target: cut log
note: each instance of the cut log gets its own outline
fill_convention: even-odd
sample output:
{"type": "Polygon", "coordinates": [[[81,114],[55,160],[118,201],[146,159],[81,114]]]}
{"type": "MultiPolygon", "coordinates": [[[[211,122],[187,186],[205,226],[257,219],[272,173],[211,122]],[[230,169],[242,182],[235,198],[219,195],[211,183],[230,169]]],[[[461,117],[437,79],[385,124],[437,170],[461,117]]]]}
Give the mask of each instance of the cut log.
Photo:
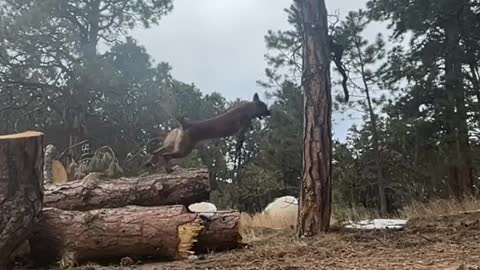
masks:
{"type": "Polygon", "coordinates": [[[67,172],[62,162],[58,160],[54,160],[52,163],[52,171],[53,183],[56,184],[63,184],[67,182],[68,178],[67,172]]]}
{"type": "Polygon", "coordinates": [[[43,134],[39,132],[30,131],[22,133],[10,135],[0,136],[0,269],[10,269],[12,253],[30,237],[34,223],[42,208],[43,190],[43,134]]]}
{"type": "Polygon", "coordinates": [[[179,204],[187,206],[192,203],[209,200],[210,188],[207,169],[182,169],[169,174],[155,174],[134,178],[107,179],[98,174],[90,174],[82,180],[77,180],[58,185],[49,185],[45,187],[45,191],[44,206],[66,210],[78,210],[83,211],[104,208],[116,208],[129,205],[146,206],[151,206],[174,205],[179,204]]]}
{"type": "Polygon", "coordinates": [[[200,235],[197,243],[195,244],[194,249],[196,253],[207,253],[215,251],[216,252],[240,248],[242,239],[240,232],[240,213],[227,211],[224,212],[220,211],[212,215],[211,213],[200,214],[204,222],[204,229],[200,235]]]}
{"type": "Polygon", "coordinates": [[[62,267],[74,266],[88,261],[109,260],[119,259],[126,256],[135,257],[152,256],[165,259],[181,259],[186,258],[193,253],[193,246],[203,228],[203,221],[197,214],[188,212],[184,206],[177,205],[175,206],[149,207],[130,206],[122,208],[108,209],[100,209],[82,212],[78,211],[69,211],[52,208],[45,208],[42,212],[39,224],[35,229],[30,244],[32,259],[39,264],[51,263],[60,260],[62,267]]]}
{"type": "Polygon", "coordinates": [[[46,146],[44,153],[44,164],[43,162],[44,168],[44,173],[43,171],[44,177],[44,184],[53,184],[54,182],[53,168],[53,164],[54,158],[56,154],[56,146],[50,144],[46,146]]]}

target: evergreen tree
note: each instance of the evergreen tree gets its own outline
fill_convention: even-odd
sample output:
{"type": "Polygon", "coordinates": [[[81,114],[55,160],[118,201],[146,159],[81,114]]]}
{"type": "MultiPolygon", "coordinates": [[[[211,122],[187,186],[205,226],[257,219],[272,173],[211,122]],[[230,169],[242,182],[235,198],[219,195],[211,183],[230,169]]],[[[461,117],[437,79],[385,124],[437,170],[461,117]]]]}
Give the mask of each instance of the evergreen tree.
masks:
{"type": "Polygon", "coordinates": [[[349,104],[336,106],[346,106],[348,110],[360,110],[363,114],[365,124],[368,128],[371,140],[367,141],[371,144],[372,161],[374,169],[374,183],[378,188],[378,192],[377,196],[380,213],[384,217],[387,213],[387,203],[386,192],[387,180],[385,176],[383,160],[380,149],[381,141],[379,133],[378,114],[378,108],[385,99],[384,95],[378,95],[377,88],[381,79],[376,70],[385,56],[385,43],[382,36],[378,35],[374,43],[370,44],[362,35],[369,22],[366,12],[361,10],[354,12],[350,12],[339,26],[334,29],[334,37],[337,43],[343,47],[343,61],[345,64],[345,68],[349,73],[349,77],[358,79],[350,79],[348,84],[349,88],[353,93],[349,104]]]}
{"type": "Polygon", "coordinates": [[[412,33],[409,50],[402,56],[400,48],[393,52],[396,59],[405,61],[394,62],[390,61],[390,72],[386,74],[393,83],[405,78],[411,81],[411,93],[407,94],[410,99],[409,104],[403,103],[412,110],[404,113],[417,116],[430,113],[430,119],[437,124],[435,133],[442,133],[440,144],[444,145],[445,164],[448,169],[446,173],[450,190],[455,197],[461,198],[466,194],[474,194],[474,180],[471,148],[469,140],[469,119],[467,102],[469,98],[466,83],[466,76],[463,67],[467,65],[464,43],[468,40],[471,42],[472,36],[464,32],[464,27],[469,21],[477,6],[474,2],[466,0],[410,1],[371,0],[368,4],[372,18],[379,20],[391,20],[390,26],[394,31],[394,38],[399,39],[407,33],[412,33]],[[427,107],[426,111],[419,112],[419,106],[427,107]]]}

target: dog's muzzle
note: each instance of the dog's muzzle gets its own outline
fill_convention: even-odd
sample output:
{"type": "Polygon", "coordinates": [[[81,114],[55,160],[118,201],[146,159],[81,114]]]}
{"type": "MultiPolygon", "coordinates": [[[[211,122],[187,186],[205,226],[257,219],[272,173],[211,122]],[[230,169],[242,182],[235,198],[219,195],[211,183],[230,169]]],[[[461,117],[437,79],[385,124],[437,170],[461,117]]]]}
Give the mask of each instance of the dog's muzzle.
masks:
{"type": "Polygon", "coordinates": [[[257,119],[258,117],[261,121],[264,117],[269,116],[271,116],[271,111],[267,110],[269,111],[264,112],[266,113],[264,114],[257,115],[257,119]]]}

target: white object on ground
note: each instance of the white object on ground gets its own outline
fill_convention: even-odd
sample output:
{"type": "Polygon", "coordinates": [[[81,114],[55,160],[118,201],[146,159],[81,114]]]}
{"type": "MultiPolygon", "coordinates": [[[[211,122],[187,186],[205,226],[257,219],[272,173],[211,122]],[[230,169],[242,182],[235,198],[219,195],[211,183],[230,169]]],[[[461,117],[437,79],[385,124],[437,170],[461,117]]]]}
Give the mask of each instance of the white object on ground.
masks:
{"type": "Polygon", "coordinates": [[[266,208],[264,209],[263,214],[276,215],[281,215],[285,213],[290,211],[294,211],[297,212],[298,210],[298,201],[295,197],[291,196],[284,196],[282,197],[276,198],[272,203],[268,204],[266,208]]]}
{"type": "Polygon", "coordinates": [[[401,229],[406,226],[407,220],[405,219],[374,219],[372,220],[364,220],[356,222],[347,222],[345,226],[346,228],[355,229],[371,230],[374,229],[401,229]]]}

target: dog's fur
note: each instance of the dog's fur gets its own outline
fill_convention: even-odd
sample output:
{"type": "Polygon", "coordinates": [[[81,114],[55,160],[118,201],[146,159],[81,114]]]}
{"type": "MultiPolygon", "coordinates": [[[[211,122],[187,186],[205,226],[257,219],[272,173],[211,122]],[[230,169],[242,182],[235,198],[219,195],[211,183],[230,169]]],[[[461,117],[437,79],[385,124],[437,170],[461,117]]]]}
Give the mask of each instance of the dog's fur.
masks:
{"type": "Polygon", "coordinates": [[[146,166],[153,166],[163,159],[166,172],[171,172],[169,161],[172,159],[179,159],[188,156],[199,142],[210,139],[221,138],[228,137],[242,132],[250,128],[252,119],[257,118],[261,119],[266,116],[270,116],[271,113],[266,104],[260,100],[257,93],[254,94],[253,101],[240,103],[221,114],[215,117],[205,120],[193,121],[179,120],[180,127],[170,131],[164,140],[163,146],[153,152],[152,157],[146,164],[146,166]]]}

